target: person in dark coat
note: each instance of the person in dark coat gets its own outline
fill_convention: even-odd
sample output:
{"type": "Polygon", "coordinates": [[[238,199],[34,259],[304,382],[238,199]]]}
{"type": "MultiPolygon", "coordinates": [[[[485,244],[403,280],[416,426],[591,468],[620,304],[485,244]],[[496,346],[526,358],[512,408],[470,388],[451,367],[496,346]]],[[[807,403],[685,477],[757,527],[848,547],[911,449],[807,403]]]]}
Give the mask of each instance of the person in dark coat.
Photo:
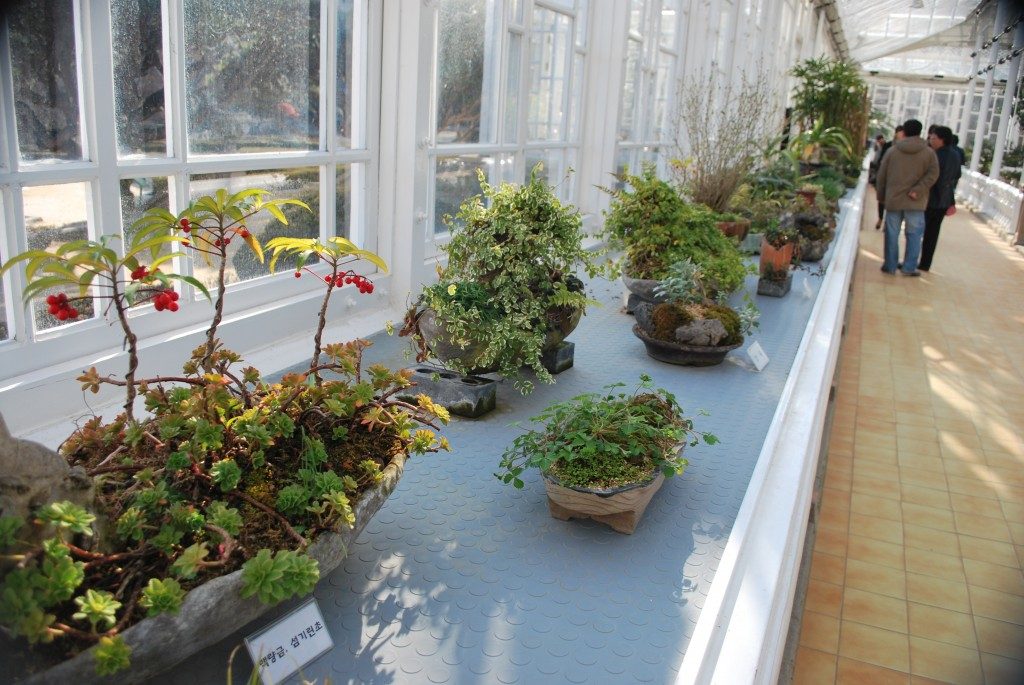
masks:
{"type": "Polygon", "coordinates": [[[961,162],[953,140],[954,136],[951,129],[945,126],[936,126],[927,139],[930,147],[935,151],[939,164],[939,177],[929,191],[929,197],[925,212],[925,227],[923,236],[921,258],[917,268],[922,271],[929,271],[939,236],[941,224],[946,215],[955,212],[954,201],[954,190],[961,175],[961,162]]]}

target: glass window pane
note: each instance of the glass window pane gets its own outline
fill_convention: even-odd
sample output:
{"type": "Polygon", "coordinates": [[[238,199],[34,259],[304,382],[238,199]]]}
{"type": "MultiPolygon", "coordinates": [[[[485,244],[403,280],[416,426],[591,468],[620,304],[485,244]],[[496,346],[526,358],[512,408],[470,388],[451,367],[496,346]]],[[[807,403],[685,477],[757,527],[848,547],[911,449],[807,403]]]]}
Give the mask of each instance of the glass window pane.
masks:
{"type": "Polygon", "coordinates": [[[354,221],[352,197],[352,175],[349,165],[338,165],[336,172],[336,218],[335,235],[348,238],[352,238],[353,232],[351,228],[354,221]]]}
{"type": "Polygon", "coordinates": [[[200,153],[261,152],[292,149],[309,150],[319,148],[319,112],[320,12],[318,0],[284,3],[253,0],[184,0],[185,50],[189,150],[200,153]]]}
{"type": "MultiPolygon", "coordinates": [[[[120,179],[120,196],[123,242],[123,249],[127,248],[134,234],[132,224],[140,218],[145,211],[155,207],[169,209],[168,177],[137,177],[120,179]]],[[[165,245],[160,250],[160,254],[166,254],[172,249],[170,245],[165,245]]],[[[148,264],[145,257],[140,256],[140,262],[148,264]]]]}
{"type": "Polygon", "coordinates": [[[569,174],[565,158],[567,150],[562,148],[553,150],[537,149],[526,150],[525,157],[526,168],[524,182],[528,182],[534,169],[538,163],[543,164],[537,173],[538,177],[553,188],[556,196],[563,202],[569,202],[572,196],[572,175],[569,174]]]}
{"type": "Polygon", "coordinates": [[[660,42],[661,46],[671,49],[675,47],[675,42],[679,16],[679,0],[662,0],[661,14],[660,19],[660,42]]]}
{"type": "MultiPolygon", "coordinates": [[[[297,198],[308,204],[312,212],[296,206],[288,206],[281,209],[290,222],[285,226],[264,211],[246,223],[246,228],[263,244],[275,237],[316,238],[320,236],[319,167],[303,167],[283,170],[222,173],[195,175],[190,180],[190,195],[192,200],[225,187],[229,193],[255,187],[270,191],[272,198],[297,198]]],[[[254,253],[240,240],[235,240],[228,246],[227,283],[250,280],[269,274],[269,259],[261,264],[254,253]]],[[[194,276],[210,288],[216,283],[216,269],[199,258],[192,260],[194,276]]],[[[278,273],[286,272],[295,265],[294,258],[281,256],[274,270],[278,273]]]]}
{"type": "Polygon", "coordinates": [[[620,114],[620,125],[619,140],[637,140],[636,121],[636,112],[638,97],[641,42],[630,39],[627,43],[627,52],[622,99],[622,108],[620,114]]]}
{"type": "Polygon", "coordinates": [[[519,101],[522,36],[515,34],[509,34],[509,41],[506,86],[506,99],[504,131],[504,142],[514,143],[518,141],[518,123],[519,101]]]}
{"type": "Polygon", "coordinates": [[[496,161],[492,155],[471,154],[467,155],[437,157],[435,168],[434,233],[446,233],[449,229],[445,222],[445,217],[450,216],[453,220],[463,202],[473,196],[481,193],[477,171],[483,169],[486,178],[492,179],[491,173],[496,161]]]}
{"type": "Polygon", "coordinates": [[[356,84],[353,78],[353,45],[354,35],[353,12],[353,0],[341,0],[338,7],[337,18],[337,72],[336,76],[337,138],[338,146],[344,148],[352,147],[352,108],[353,94],[352,89],[356,84]]]}
{"type": "Polygon", "coordinates": [[[644,28],[643,24],[645,5],[645,0],[630,0],[630,11],[629,28],[630,32],[639,33],[644,33],[644,28]]]}
{"type": "MultiPolygon", "coordinates": [[[[67,242],[88,238],[88,205],[89,183],[69,183],[65,184],[42,186],[28,186],[23,189],[23,207],[28,250],[40,249],[53,251],[67,242]]],[[[32,315],[36,330],[45,330],[69,324],[73,321],[62,321],[49,313],[45,297],[63,291],[71,299],[70,303],[80,314],[74,321],[81,321],[94,317],[93,299],[75,300],[78,294],[77,289],[60,289],[54,288],[33,299],[31,303],[32,315]]]]}
{"type": "Polygon", "coordinates": [[[567,133],[566,127],[565,92],[568,66],[567,59],[571,39],[569,17],[546,9],[535,9],[533,16],[533,27],[531,37],[530,74],[530,89],[528,135],[529,140],[564,140],[567,133]]]}
{"type": "Polygon", "coordinates": [[[495,48],[492,36],[494,20],[494,0],[441,0],[439,11],[439,33],[437,63],[437,142],[442,143],[494,142],[493,126],[495,86],[493,77],[496,58],[493,54],[495,48]]]}
{"type": "Polygon", "coordinates": [[[570,103],[569,122],[569,141],[578,142],[582,115],[582,87],[584,79],[584,60],[582,54],[576,53],[573,58],[573,69],[571,79],[571,85],[572,91],[570,103]]]}
{"type": "Polygon", "coordinates": [[[654,90],[651,116],[647,117],[645,137],[645,141],[652,141],[661,140],[665,133],[664,129],[668,98],[669,75],[672,59],[671,55],[659,52],[655,80],[653,86],[654,90]]]}
{"type": "Polygon", "coordinates": [[[587,29],[588,7],[588,0],[580,0],[577,11],[575,23],[575,42],[577,47],[581,48],[585,48],[587,44],[587,29]]]}
{"type": "MultiPolygon", "coordinates": [[[[0,277],[0,340],[7,340],[10,336],[10,332],[8,326],[8,309],[5,291],[4,279],[0,277]]],[[[2,229],[5,222],[6,216],[4,209],[3,195],[0,195],[0,228],[2,229]]],[[[0,264],[4,263],[7,256],[0,252],[0,264]]],[[[0,230],[0,235],[6,234],[6,231],[0,230]]]]}
{"type": "Polygon", "coordinates": [[[165,130],[163,49],[160,0],[117,0],[111,4],[114,88],[115,92],[116,127],[119,155],[165,156],[167,151],[165,130]]]}
{"type": "Polygon", "coordinates": [[[20,153],[22,160],[75,160],[83,157],[79,111],[74,12],[72,0],[55,0],[44,2],[21,0],[5,7],[9,28],[15,109],[20,153]]]}

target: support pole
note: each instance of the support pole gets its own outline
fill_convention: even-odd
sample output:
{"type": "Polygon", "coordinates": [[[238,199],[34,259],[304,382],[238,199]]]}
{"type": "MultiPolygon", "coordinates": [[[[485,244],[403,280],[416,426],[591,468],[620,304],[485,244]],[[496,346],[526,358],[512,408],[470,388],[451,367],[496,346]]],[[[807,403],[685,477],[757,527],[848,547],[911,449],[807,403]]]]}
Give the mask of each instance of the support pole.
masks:
{"type": "Polygon", "coordinates": [[[983,32],[981,26],[981,17],[979,13],[975,21],[975,42],[971,72],[971,76],[965,96],[960,120],[958,128],[958,137],[962,143],[966,145],[972,105],[977,81],[977,73],[980,67],[981,47],[983,40],[983,32]]]}
{"type": "MultiPolygon", "coordinates": [[[[970,171],[978,171],[980,166],[982,146],[986,133],[993,86],[995,69],[988,69],[979,114],[978,123],[975,134],[970,163],[970,171]]],[[[997,9],[992,33],[993,37],[1005,23],[1009,0],[1000,0],[997,9]]],[[[999,48],[998,41],[994,41],[990,49],[990,63],[993,64],[997,61],[999,48]]]]}
{"type": "MultiPolygon", "coordinates": [[[[1017,54],[1012,58],[1005,88],[991,169],[989,174],[991,178],[999,179],[1004,155],[1004,151],[1014,98],[1016,94],[1022,58],[1022,54],[1017,54]]],[[[1024,45],[1024,21],[1017,24],[1013,39],[1012,52],[1024,45]]]]}

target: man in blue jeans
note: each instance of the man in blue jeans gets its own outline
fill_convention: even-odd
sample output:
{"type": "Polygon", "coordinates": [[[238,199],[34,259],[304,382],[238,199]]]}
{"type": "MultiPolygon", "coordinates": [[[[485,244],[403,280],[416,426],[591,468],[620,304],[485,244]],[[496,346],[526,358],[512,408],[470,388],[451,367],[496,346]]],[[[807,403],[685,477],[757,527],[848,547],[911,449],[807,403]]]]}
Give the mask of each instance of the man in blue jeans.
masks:
{"type": "Polygon", "coordinates": [[[876,192],[885,205],[885,235],[883,273],[895,274],[898,264],[900,230],[905,221],[906,245],[901,272],[906,276],[919,276],[918,266],[925,223],[925,212],[931,187],[939,177],[938,160],[934,151],[921,136],[922,124],[919,120],[911,119],[903,123],[904,139],[896,142],[882,159],[876,179],[876,192]]]}

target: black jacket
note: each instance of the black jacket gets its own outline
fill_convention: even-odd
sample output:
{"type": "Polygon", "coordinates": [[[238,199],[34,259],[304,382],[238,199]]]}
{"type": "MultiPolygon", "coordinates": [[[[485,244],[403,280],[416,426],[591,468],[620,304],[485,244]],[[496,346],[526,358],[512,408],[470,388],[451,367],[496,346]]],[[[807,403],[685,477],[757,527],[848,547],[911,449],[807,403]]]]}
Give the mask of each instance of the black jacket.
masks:
{"type": "Polygon", "coordinates": [[[946,209],[954,204],[954,190],[961,175],[961,163],[959,155],[953,146],[944,146],[935,151],[939,162],[939,177],[929,191],[928,209],[946,209]]]}

